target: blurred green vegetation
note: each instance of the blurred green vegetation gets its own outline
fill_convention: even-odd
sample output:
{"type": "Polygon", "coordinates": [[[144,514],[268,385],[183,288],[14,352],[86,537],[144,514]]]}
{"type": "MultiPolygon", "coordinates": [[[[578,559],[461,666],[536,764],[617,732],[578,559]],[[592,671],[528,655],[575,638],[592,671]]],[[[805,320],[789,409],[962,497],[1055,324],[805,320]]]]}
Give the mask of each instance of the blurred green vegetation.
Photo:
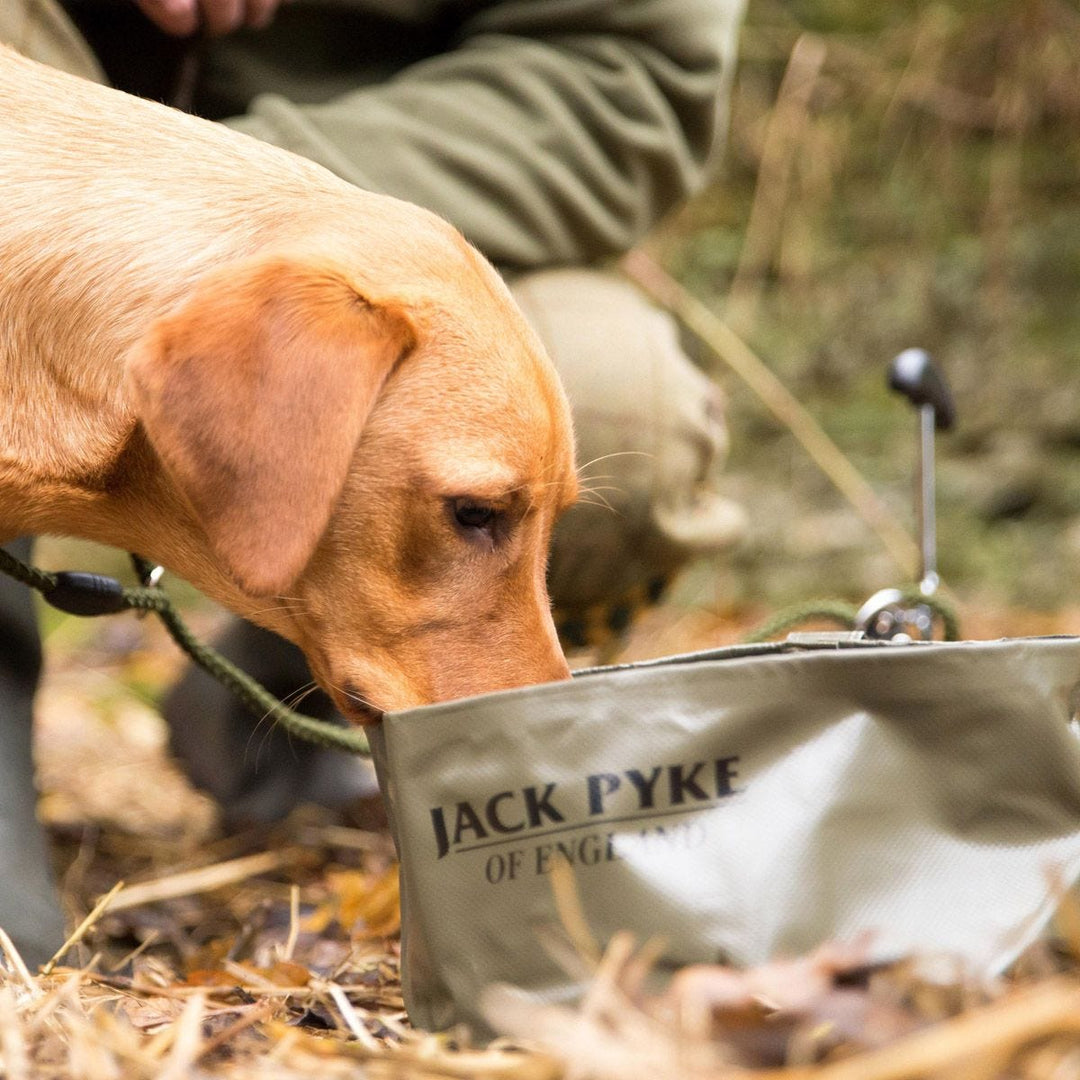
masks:
{"type": "MultiPolygon", "coordinates": [[[[938,439],[939,564],[945,581],[963,598],[1039,610],[1080,604],[1080,8],[1068,0],[956,0],[946,3],[867,4],[861,0],[750,0],[733,95],[730,138],[712,185],[660,230],[652,246],[671,272],[733,326],[799,397],[905,524],[914,530],[915,420],[911,406],[885,388],[887,364],[903,347],[929,349],[954,386],[960,425],[938,439]]],[[[751,600],[773,604],[833,593],[856,599],[896,580],[897,571],[878,544],[793,440],[721,363],[702,349],[698,355],[731,392],[731,487],[752,518],[748,542],[719,568],[720,581],[693,587],[719,589],[723,603],[751,600]]]]}

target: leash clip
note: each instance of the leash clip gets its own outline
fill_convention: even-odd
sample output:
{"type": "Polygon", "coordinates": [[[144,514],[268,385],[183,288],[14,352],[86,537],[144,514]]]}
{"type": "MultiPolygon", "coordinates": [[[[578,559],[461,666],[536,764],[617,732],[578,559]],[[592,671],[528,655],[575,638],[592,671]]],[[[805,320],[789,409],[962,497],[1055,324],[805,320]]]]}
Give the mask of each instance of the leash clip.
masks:
{"type": "MultiPolygon", "coordinates": [[[[165,570],[162,565],[151,565],[140,560],[136,563],[141,586],[145,588],[157,588],[162,580],[165,570]]],[[[137,611],[136,617],[141,620],[149,613],[150,608],[144,608],[137,611]]]]}
{"type": "Polygon", "coordinates": [[[160,565],[147,565],[144,569],[140,571],[140,583],[145,588],[152,588],[157,587],[160,583],[165,571],[164,567],[160,565]]]}

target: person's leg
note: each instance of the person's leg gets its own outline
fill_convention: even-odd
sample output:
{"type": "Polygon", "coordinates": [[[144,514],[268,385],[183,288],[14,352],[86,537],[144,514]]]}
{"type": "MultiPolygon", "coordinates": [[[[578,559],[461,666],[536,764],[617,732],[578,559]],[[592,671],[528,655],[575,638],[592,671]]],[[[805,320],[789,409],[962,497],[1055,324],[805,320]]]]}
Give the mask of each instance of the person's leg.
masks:
{"type": "Polygon", "coordinates": [[[27,57],[91,80],[103,83],[107,81],[98,61],[57,0],[1,0],[0,5],[0,41],[10,45],[27,57]]]}
{"type": "Polygon", "coordinates": [[[728,548],[744,532],[743,510],[719,494],[717,480],[728,450],[723,392],[684,355],[673,319],[645,300],[634,287],[616,275],[589,270],[567,269],[529,274],[512,284],[514,295],[546,345],[570,398],[575,422],[579,468],[585,496],[556,526],[548,580],[561,637],[567,647],[601,643],[608,634],[622,632],[637,609],[655,600],[678,570],[694,557],[728,548]]]}
{"type": "MultiPolygon", "coordinates": [[[[170,732],[170,748],[196,786],[213,796],[222,807],[224,827],[234,829],[246,824],[279,820],[297,805],[311,801],[334,809],[377,790],[369,763],[342,752],[329,750],[293,737],[270,722],[260,720],[227,689],[200,668],[191,666],[165,700],[163,711],[170,732]]],[[[236,618],[213,646],[260,682],[274,695],[306,714],[327,720],[337,715],[328,697],[314,688],[305,659],[297,647],[268,631],[236,618]]]]}
{"type": "MultiPolygon", "coordinates": [[[[41,666],[41,654],[31,590],[0,574],[0,925],[9,935],[25,961],[32,967],[47,961],[64,940],[64,923],[52,875],[46,835],[37,817],[32,750],[32,706],[41,666]]],[[[7,546],[20,559],[29,558],[30,542],[24,540],[7,546]]]]}
{"type": "MultiPolygon", "coordinates": [[[[670,577],[694,555],[728,547],[742,530],[742,512],[715,492],[715,480],[728,448],[721,391],[684,356],[672,319],[647,303],[632,287],[613,275],[569,269],[528,275],[514,283],[514,293],[553,357],[571,397],[585,487],[595,492],[568,513],[556,530],[549,580],[566,647],[595,643],[599,632],[623,629],[636,608],[656,598],[670,577]]],[[[291,738],[261,723],[204,672],[191,668],[165,703],[173,750],[198,786],[218,798],[228,823],[279,818],[303,800],[335,807],[371,790],[371,777],[354,758],[291,738]]],[[[310,676],[299,650],[271,634],[237,620],[218,644],[224,653],[286,701],[309,684],[310,676]]],[[[333,712],[326,697],[314,693],[303,702],[303,710],[325,716],[333,712]]]]}

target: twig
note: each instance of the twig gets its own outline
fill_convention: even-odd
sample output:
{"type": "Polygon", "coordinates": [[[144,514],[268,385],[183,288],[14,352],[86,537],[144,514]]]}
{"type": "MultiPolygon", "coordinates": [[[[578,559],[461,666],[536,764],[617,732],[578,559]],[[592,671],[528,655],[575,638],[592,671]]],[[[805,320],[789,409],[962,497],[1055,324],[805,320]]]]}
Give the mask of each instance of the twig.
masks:
{"type": "Polygon", "coordinates": [[[161,935],[159,928],[153,928],[137,946],[115,963],[110,966],[108,970],[112,973],[117,973],[130,965],[144,952],[158,941],[161,935]]]}
{"type": "Polygon", "coordinates": [[[870,486],[814,419],[775,375],[731,328],[664,271],[653,259],[640,249],[634,249],[621,260],[621,269],[657,301],[673,313],[746,383],[772,413],[783,423],[876,535],[908,579],[915,580],[920,558],[919,548],[909,534],[898,524],[870,486]]]}
{"type": "Polygon", "coordinates": [[[246,1008],[235,1021],[203,1043],[199,1050],[198,1059],[203,1058],[230,1042],[241,1032],[254,1025],[270,1018],[278,1007],[279,1003],[273,1000],[264,1000],[246,1008]]]}
{"type": "Polygon", "coordinates": [[[117,895],[124,887],[124,881],[118,881],[109,892],[100,898],[93,908],[69,936],[57,951],[41,969],[41,975],[46,976],[51,974],[60,958],[83,939],[86,934],[97,922],[117,895]]]}
{"type": "Polygon", "coordinates": [[[30,1074],[29,1056],[24,1035],[19,1023],[19,1017],[15,992],[10,986],[2,986],[0,990],[0,1074],[7,1080],[29,1080],[30,1074]]]}
{"type": "Polygon", "coordinates": [[[811,34],[802,34],[793,47],[767,127],[757,181],[738,264],[730,290],[728,310],[731,323],[745,332],[755,321],[764,277],[779,241],[796,156],[806,128],[811,97],[826,57],[826,46],[823,40],[811,34]]]}
{"type": "Polygon", "coordinates": [[[1080,1029],[1080,986],[1069,980],[1053,979],[982,1009],[967,1013],[909,1036],[883,1049],[862,1054],[805,1073],[771,1074],[778,1080],[782,1075],[811,1077],[815,1080],[907,1080],[940,1074],[962,1062],[977,1061],[982,1056],[1011,1056],[1024,1045],[1058,1033],[1075,1035],[1080,1029]]]}
{"type": "Polygon", "coordinates": [[[367,852],[392,853],[392,843],[385,834],[343,826],[321,825],[304,827],[299,831],[298,838],[300,843],[314,847],[319,846],[330,846],[367,852]]]}
{"type": "Polygon", "coordinates": [[[300,890],[298,885],[293,884],[290,889],[290,915],[289,932],[281,954],[281,959],[288,961],[292,960],[300,930],[300,890]]]}
{"type": "Polygon", "coordinates": [[[35,990],[36,984],[34,979],[17,949],[8,934],[0,926],[0,949],[6,957],[11,967],[28,989],[35,990]]]}
{"type": "Polygon", "coordinates": [[[596,971],[602,961],[602,951],[592,934],[586,918],[572,868],[566,858],[560,855],[552,861],[550,878],[554,901],[561,922],[580,957],[592,971],[596,971]]]}
{"type": "Polygon", "coordinates": [[[158,1075],[160,1080],[184,1080],[191,1076],[192,1069],[198,1059],[202,1056],[203,1048],[202,1026],[206,1002],[205,996],[200,995],[192,997],[186,1004],[177,1022],[169,1029],[172,1035],[171,1051],[164,1068],[158,1075]]]}
{"type": "Polygon", "coordinates": [[[379,1052],[381,1047],[362,1021],[341,987],[334,983],[328,985],[328,991],[350,1032],[368,1051],[379,1052]]]}
{"type": "MultiPolygon", "coordinates": [[[[237,983],[228,985],[216,986],[192,986],[177,984],[147,986],[132,978],[106,974],[93,971],[75,971],[76,975],[88,982],[142,999],[150,999],[158,997],[182,1000],[201,995],[210,998],[229,998],[235,995],[238,986],[250,992],[259,994],[265,997],[283,998],[300,997],[309,990],[304,987],[281,987],[259,978],[256,973],[237,965],[237,983]]],[[[232,973],[231,962],[226,962],[226,969],[232,973]]]]}
{"type": "Polygon", "coordinates": [[[895,139],[896,135],[892,128],[893,122],[902,105],[918,93],[917,87],[936,86],[938,73],[946,52],[946,39],[951,12],[939,5],[931,5],[917,18],[913,40],[908,58],[882,115],[880,127],[883,134],[888,132],[888,138],[895,139]]]}
{"type": "Polygon", "coordinates": [[[242,857],[128,887],[111,904],[110,911],[114,913],[151,903],[207,892],[243,881],[263,873],[268,873],[292,862],[295,857],[291,851],[269,851],[242,857]]]}

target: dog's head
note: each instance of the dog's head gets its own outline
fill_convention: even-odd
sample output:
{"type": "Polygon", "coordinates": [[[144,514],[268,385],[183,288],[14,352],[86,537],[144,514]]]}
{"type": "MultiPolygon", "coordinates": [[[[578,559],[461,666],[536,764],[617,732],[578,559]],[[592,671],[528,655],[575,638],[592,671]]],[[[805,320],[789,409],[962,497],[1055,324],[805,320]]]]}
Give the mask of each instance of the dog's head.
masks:
{"type": "Polygon", "coordinates": [[[215,563],[231,584],[218,595],[239,595],[241,612],[295,640],[341,711],[361,723],[386,710],[565,677],[569,674],[552,625],[545,583],[546,554],[554,519],[577,496],[568,406],[550,362],[490,268],[462,245],[455,262],[422,288],[377,286],[331,260],[293,255],[255,258],[214,271],[143,339],[128,361],[133,406],[163,471],[184,502],[215,563]]]}

